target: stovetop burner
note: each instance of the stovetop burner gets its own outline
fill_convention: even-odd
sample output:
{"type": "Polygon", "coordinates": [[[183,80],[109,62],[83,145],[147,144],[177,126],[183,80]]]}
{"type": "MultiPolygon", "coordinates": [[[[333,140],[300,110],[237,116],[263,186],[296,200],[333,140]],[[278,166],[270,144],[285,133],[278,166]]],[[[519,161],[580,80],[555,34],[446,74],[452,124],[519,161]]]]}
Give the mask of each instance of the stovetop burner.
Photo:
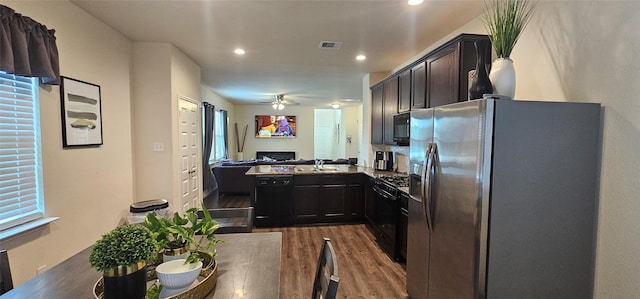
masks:
{"type": "Polygon", "coordinates": [[[380,179],[384,180],[384,181],[394,185],[397,187],[408,187],[409,185],[409,177],[404,175],[397,175],[395,176],[381,176],[380,179]]]}

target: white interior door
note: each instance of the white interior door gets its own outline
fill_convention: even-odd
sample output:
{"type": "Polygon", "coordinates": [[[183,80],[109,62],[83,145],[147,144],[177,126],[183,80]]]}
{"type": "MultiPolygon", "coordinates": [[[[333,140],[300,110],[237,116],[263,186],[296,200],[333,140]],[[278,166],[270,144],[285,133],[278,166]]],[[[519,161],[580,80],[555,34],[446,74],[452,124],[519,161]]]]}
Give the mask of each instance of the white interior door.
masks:
{"type": "Polygon", "coordinates": [[[179,140],[181,167],[180,166],[181,190],[180,206],[183,212],[191,208],[200,208],[200,200],[199,195],[201,183],[199,168],[201,159],[200,146],[202,137],[200,131],[200,116],[198,104],[182,98],[179,101],[179,140]]]}

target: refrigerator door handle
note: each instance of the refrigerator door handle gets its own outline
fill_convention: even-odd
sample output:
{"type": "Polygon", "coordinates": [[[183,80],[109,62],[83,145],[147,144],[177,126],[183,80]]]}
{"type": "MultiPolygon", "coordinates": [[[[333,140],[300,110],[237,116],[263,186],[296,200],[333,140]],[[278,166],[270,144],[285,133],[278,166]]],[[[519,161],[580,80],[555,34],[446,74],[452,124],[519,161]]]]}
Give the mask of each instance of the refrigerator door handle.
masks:
{"type": "Polygon", "coordinates": [[[426,185],[427,183],[426,178],[427,174],[427,170],[429,166],[429,160],[431,149],[432,143],[428,143],[427,147],[423,161],[423,166],[421,170],[421,181],[420,196],[422,208],[424,214],[426,219],[427,224],[427,228],[429,231],[431,230],[430,225],[427,207],[426,204],[426,185]]]}
{"type": "Polygon", "coordinates": [[[431,148],[431,143],[429,143],[425,152],[425,154],[423,160],[423,164],[421,169],[420,178],[421,182],[420,195],[421,202],[425,200],[425,195],[426,171],[428,164],[429,157],[429,153],[431,148]]]}
{"type": "Polygon", "coordinates": [[[432,179],[431,170],[433,168],[435,149],[435,143],[430,143],[428,147],[426,163],[424,170],[423,196],[423,207],[426,217],[428,228],[430,232],[433,232],[433,224],[431,212],[431,206],[432,188],[431,183],[432,179]]]}
{"type": "Polygon", "coordinates": [[[427,195],[428,195],[427,207],[429,223],[430,223],[431,232],[433,232],[435,228],[435,197],[433,196],[434,188],[434,182],[436,173],[437,161],[437,144],[433,143],[430,149],[430,156],[429,154],[431,164],[427,170],[429,177],[427,181],[428,189],[427,195]]]}

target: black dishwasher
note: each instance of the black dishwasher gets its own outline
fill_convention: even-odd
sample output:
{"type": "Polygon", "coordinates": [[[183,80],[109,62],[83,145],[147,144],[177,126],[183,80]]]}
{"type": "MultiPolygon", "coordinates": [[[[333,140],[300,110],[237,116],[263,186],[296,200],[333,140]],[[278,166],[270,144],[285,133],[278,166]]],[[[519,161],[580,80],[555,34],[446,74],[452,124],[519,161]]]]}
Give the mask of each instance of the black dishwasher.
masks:
{"type": "Polygon", "coordinates": [[[255,225],[261,227],[284,226],[289,226],[293,225],[293,176],[287,175],[279,175],[275,176],[256,176],[256,195],[254,211],[255,213],[255,225]]]}

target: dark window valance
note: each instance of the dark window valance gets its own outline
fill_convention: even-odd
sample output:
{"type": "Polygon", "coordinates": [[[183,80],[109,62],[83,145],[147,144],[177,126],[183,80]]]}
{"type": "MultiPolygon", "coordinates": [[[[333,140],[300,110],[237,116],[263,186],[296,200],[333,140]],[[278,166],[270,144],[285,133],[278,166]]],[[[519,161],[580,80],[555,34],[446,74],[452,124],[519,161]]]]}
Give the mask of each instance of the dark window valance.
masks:
{"type": "Polygon", "coordinates": [[[37,22],[30,18],[17,13],[12,9],[0,4],[0,70],[17,75],[29,77],[39,77],[42,83],[56,85],[60,84],[58,51],[56,45],[55,30],[50,30],[45,26],[37,22]]]}

